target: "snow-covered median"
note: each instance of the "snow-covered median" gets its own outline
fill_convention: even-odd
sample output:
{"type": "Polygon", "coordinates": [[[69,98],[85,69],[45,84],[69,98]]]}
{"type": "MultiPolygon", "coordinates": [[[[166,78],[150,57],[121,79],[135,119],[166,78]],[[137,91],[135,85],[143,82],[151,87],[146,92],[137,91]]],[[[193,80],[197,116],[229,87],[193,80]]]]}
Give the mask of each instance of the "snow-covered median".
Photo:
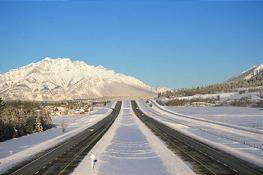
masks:
{"type": "MultiPolygon", "coordinates": [[[[21,162],[30,158],[36,154],[53,147],[59,143],[77,134],[96,123],[111,113],[112,109],[104,107],[96,107],[93,111],[88,114],[81,115],[75,116],[60,116],[52,117],[52,120],[56,127],[45,131],[13,139],[0,143],[0,173],[1,173],[7,170],[21,162]],[[65,133],[62,128],[62,127],[65,127],[65,133]]],[[[112,107],[113,105],[109,106],[112,107]]]]}

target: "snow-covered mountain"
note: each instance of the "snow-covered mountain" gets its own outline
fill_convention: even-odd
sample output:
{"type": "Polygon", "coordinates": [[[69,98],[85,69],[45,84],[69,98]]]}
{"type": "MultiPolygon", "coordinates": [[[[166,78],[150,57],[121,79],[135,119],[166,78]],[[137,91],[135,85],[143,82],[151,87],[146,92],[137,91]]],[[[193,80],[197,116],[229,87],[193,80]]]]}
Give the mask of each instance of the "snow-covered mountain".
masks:
{"type": "Polygon", "coordinates": [[[142,97],[155,95],[155,90],[138,79],[118,73],[100,66],[95,67],[87,64],[81,61],[72,61],[68,58],[60,58],[54,59],[50,58],[46,58],[38,62],[30,64],[17,69],[11,70],[8,72],[0,75],[0,97],[1,97],[7,100],[21,100],[54,101],[61,100],[84,99],[103,97],[132,97],[137,96],[142,97]]]}
{"type": "Polygon", "coordinates": [[[230,79],[230,81],[237,80],[246,80],[251,79],[251,78],[256,76],[263,75],[263,64],[259,64],[261,65],[256,65],[250,68],[249,69],[242,72],[240,72],[242,73],[230,79]]]}

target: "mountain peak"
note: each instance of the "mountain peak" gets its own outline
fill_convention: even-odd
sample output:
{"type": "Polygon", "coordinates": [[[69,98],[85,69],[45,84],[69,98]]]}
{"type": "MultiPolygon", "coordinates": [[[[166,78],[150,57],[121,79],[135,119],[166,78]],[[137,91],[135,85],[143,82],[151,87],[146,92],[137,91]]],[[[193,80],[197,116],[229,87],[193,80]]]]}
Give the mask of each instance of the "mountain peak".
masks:
{"type": "Polygon", "coordinates": [[[259,75],[263,75],[263,64],[259,64],[261,65],[255,65],[248,69],[242,72],[240,72],[242,73],[238,75],[233,77],[233,78],[230,79],[230,81],[240,80],[244,80],[242,79],[246,80],[251,79],[251,78],[259,75]]]}
{"type": "Polygon", "coordinates": [[[49,100],[47,101],[60,100],[85,99],[110,96],[114,97],[125,96],[143,96],[154,95],[155,93],[152,88],[136,78],[122,74],[116,73],[112,70],[108,70],[102,66],[96,66],[89,65],[82,61],[73,61],[69,58],[54,58],[46,57],[40,61],[12,70],[0,76],[0,96],[6,99],[15,100],[49,100]]]}
{"type": "Polygon", "coordinates": [[[65,57],[63,58],[58,58],[46,57],[44,58],[35,64],[55,64],[53,63],[58,64],[84,64],[88,65],[85,62],[81,61],[74,61],[70,58],[65,57]]]}
{"type": "Polygon", "coordinates": [[[253,65],[253,66],[246,70],[241,72],[241,74],[243,74],[247,72],[256,68],[257,67],[259,66],[257,65],[253,65]]]}

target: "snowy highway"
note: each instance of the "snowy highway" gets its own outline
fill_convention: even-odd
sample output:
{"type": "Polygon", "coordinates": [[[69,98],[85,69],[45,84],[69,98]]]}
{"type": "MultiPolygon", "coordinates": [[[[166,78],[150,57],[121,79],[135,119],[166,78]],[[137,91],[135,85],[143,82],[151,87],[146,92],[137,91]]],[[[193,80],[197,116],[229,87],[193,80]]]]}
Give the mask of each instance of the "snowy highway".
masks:
{"type": "Polygon", "coordinates": [[[129,101],[125,101],[122,106],[122,109],[119,116],[111,128],[95,146],[75,170],[73,174],[77,175],[84,174],[119,175],[153,175],[151,174],[160,175],[175,174],[182,175],[186,175],[195,174],[188,165],[184,162],[170,150],[166,146],[160,139],[156,136],[137,118],[133,112],[129,101]],[[97,162],[94,168],[91,167],[90,155],[96,155],[97,159],[97,162]]]}
{"type": "Polygon", "coordinates": [[[115,107],[110,114],[92,126],[90,126],[83,131],[71,137],[51,148],[37,154],[23,162],[3,173],[4,174],[20,175],[39,174],[47,174],[45,175],[54,174],[67,174],[71,173],[74,169],[90,150],[94,145],[106,132],[110,127],[118,115],[121,107],[121,102],[117,102],[115,107]]]}
{"type": "Polygon", "coordinates": [[[178,116],[176,112],[164,110],[162,106],[158,106],[158,104],[152,103],[155,104],[151,106],[143,101],[137,101],[140,108],[144,113],[161,123],[162,123],[187,136],[195,139],[210,146],[227,153],[233,156],[243,160],[249,164],[253,167],[256,166],[262,173],[263,169],[263,165],[262,158],[263,154],[262,149],[262,135],[260,129],[258,132],[250,131],[250,127],[245,130],[243,128],[239,129],[239,126],[232,127],[226,123],[227,125],[214,123],[211,121],[206,122],[205,120],[201,120],[179,114],[178,116]]]}
{"type": "Polygon", "coordinates": [[[95,124],[110,114],[116,103],[108,103],[106,107],[95,107],[94,111],[78,116],[74,115],[70,116],[52,116],[52,122],[56,126],[43,132],[39,132],[21,137],[16,138],[9,140],[0,143],[0,174],[26,160],[30,159],[41,152],[47,150],[68,139],[80,133],[89,127],[95,124]],[[65,132],[62,131],[62,123],[66,124],[66,128],[65,132]]]}
{"type": "Polygon", "coordinates": [[[248,129],[239,128],[239,126],[233,127],[227,124],[217,124],[217,122],[206,122],[206,120],[189,117],[180,116],[155,104],[152,106],[141,100],[139,101],[125,101],[121,103],[111,103],[116,105],[111,114],[106,117],[102,117],[97,123],[80,133],[73,136],[52,148],[38,154],[33,159],[26,161],[10,170],[7,174],[62,174],[85,175],[83,174],[96,175],[165,175],[222,174],[228,175],[232,174],[257,175],[262,174],[263,170],[261,165],[262,161],[262,139],[261,130],[256,131],[248,129]]]}

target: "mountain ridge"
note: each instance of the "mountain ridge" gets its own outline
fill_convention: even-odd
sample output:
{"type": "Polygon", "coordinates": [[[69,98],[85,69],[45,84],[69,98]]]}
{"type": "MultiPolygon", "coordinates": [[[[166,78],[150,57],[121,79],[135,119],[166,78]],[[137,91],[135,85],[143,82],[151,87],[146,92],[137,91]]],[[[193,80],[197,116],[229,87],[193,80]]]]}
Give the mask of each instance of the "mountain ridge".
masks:
{"type": "Polygon", "coordinates": [[[239,74],[229,79],[229,81],[244,80],[248,80],[256,76],[263,75],[263,64],[258,64],[260,65],[255,65],[244,71],[243,71],[239,74]]]}
{"type": "Polygon", "coordinates": [[[121,96],[151,96],[155,94],[155,92],[153,88],[139,80],[133,77],[118,73],[116,73],[112,70],[108,70],[102,66],[95,66],[89,65],[82,61],[73,61],[69,58],[57,58],[57,59],[46,57],[43,60],[23,66],[19,68],[10,70],[4,74],[0,74],[0,97],[1,97],[7,100],[25,100],[50,101],[81,99],[98,98],[108,96],[118,97],[121,96]]]}

